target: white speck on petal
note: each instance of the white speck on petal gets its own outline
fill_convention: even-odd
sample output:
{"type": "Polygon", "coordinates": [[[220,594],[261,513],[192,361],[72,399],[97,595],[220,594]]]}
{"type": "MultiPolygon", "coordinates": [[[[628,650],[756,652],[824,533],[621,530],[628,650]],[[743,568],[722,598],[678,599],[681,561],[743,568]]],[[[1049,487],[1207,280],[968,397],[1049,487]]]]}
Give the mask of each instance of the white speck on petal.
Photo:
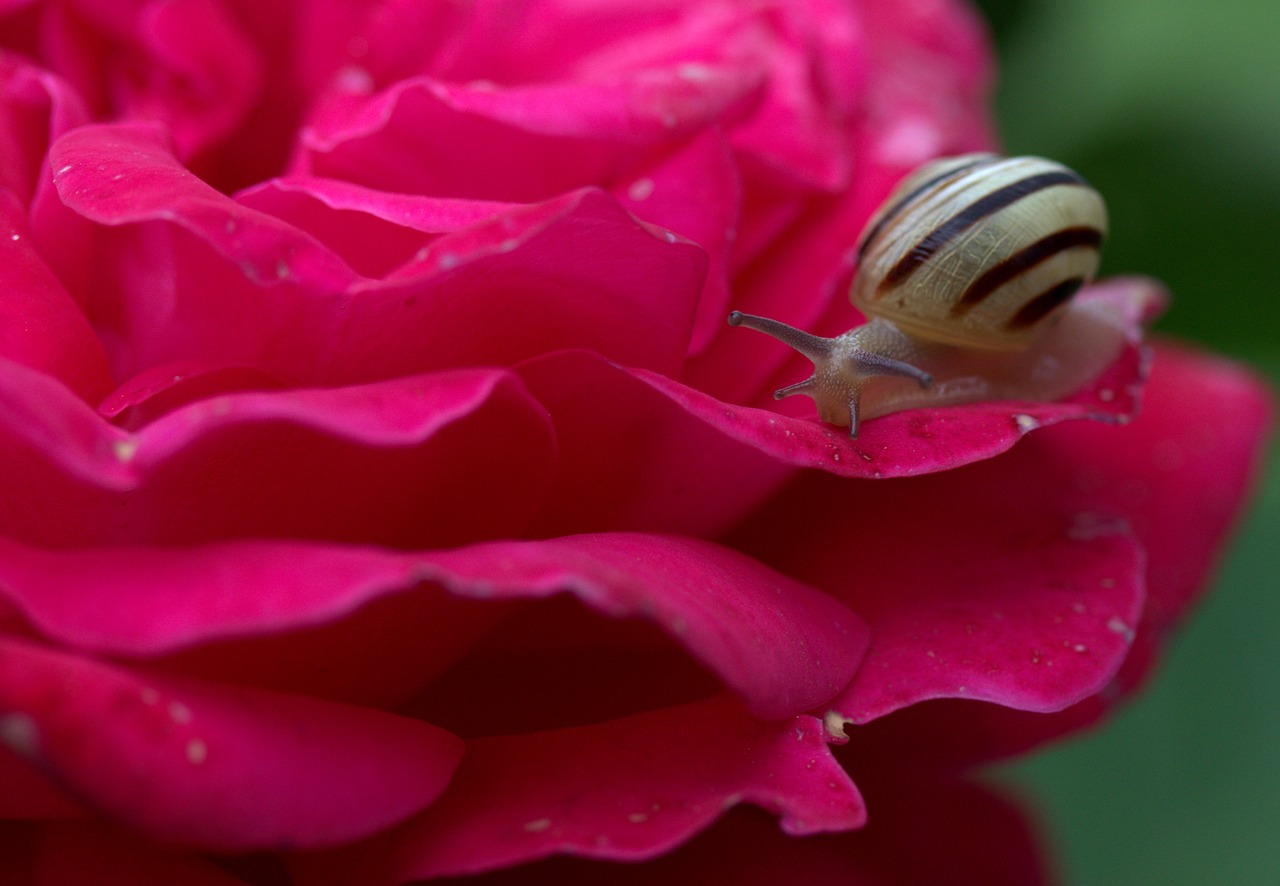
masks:
{"type": "Polygon", "coordinates": [[[652,195],[655,189],[655,183],[652,178],[644,177],[634,180],[629,187],[627,192],[630,199],[637,201],[641,201],[645,200],[652,195]]]}
{"type": "Polygon", "coordinates": [[[60,168],[55,174],[59,176],[63,175],[71,170],[73,166],[69,164],[60,168]]]}
{"type": "Polygon", "coordinates": [[[1126,643],[1131,643],[1136,635],[1134,629],[1123,620],[1117,616],[1113,616],[1107,623],[1107,628],[1113,632],[1119,634],[1124,637],[1126,643]]]}
{"type": "Polygon", "coordinates": [[[552,821],[548,818],[535,819],[524,824],[523,828],[526,832],[535,833],[543,832],[550,828],[552,821]]]}
{"type": "Polygon", "coordinates": [[[516,239],[510,238],[502,241],[499,245],[499,251],[504,252],[509,252],[514,250],[518,247],[519,243],[516,239]]]}
{"type": "Polygon", "coordinates": [[[461,262],[460,257],[453,253],[445,252],[438,257],[437,262],[439,269],[447,271],[457,267],[461,262]]]}
{"type": "Polygon", "coordinates": [[[208,751],[207,744],[202,740],[198,738],[193,738],[186,744],[186,757],[189,763],[195,765],[199,765],[205,762],[208,756],[208,751]]]}
{"type": "Polygon", "coordinates": [[[112,448],[113,453],[117,460],[123,463],[128,463],[133,459],[139,447],[138,441],[133,438],[127,438],[114,441],[112,448]]]}
{"type": "Polygon", "coordinates": [[[1116,394],[1114,390],[1110,388],[1103,388],[1098,391],[1097,396],[1100,401],[1108,403],[1114,401],[1116,394]]]}
{"type": "Polygon", "coordinates": [[[1083,654],[1088,652],[1088,646],[1085,644],[1075,644],[1072,648],[1075,652],[1083,654]]]}
{"type": "Polygon", "coordinates": [[[186,724],[191,722],[193,718],[193,713],[190,708],[180,702],[175,701],[170,703],[168,710],[169,715],[174,722],[182,724],[186,724]]]}
{"type": "Polygon", "coordinates": [[[337,85],[339,89],[350,94],[367,95],[373,92],[375,85],[375,80],[369,71],[361,66],[353,65],[348,65],[339,70],[336,76],[337,85]]]}
{"type": "Polygon", "coordinates": [[[637,812],[628,814],[627,818],[628,822],[635,824],[643,823],[648,820],[648,813],[637,812]]]}
{"type": "Polygon", "coordinates": [[[158,703],[159,699],[159,692],[155,689],[151,687],[144,687],[140,692],[141,701],[148,706],[152,706],[158,703]]]}
{"type": "Polygon", "coordinates": [[[1014,416],[1014,420],[1021,432],[1027,433],[1038,428],[1040,424],[1038,420],[1032,416],[1025,414],[1018,414],[1014,416]]]}

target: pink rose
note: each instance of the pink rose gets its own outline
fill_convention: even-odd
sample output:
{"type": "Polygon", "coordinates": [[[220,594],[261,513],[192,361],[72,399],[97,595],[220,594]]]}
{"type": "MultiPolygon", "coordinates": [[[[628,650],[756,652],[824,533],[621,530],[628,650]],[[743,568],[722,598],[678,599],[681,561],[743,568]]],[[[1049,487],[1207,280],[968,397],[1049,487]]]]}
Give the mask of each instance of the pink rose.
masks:
{"type": "Polygon", "coordinates": [[[1035,882],[1045,868],[1020,811],[965,777],[969,769],[1098,721],[1142,679],[1199,591],[1246,492],[1270,411],[1262,386],[1235,366],[1179,346],[1141,347],[1139,327],[1162,297],[1148,280],[1105,281],[1081,294],[1123,315],[1128,345],[1099,379],[1060,403],[986,403],[902,412],[868,422],[857,441],[812,419],[812,404],[768,399],[800,370],[783,347],[724,325],[735,307],[832,333],[851,326],[849,249],[866,218],[907,170],[933,156],[990,148],[988,44],[969,8],[947,0],[653,0],[306,3],[289,0],[0,1],[0,286],[5,314],[0,330],[0,870],[16,882],[378,883],[488,872],[493,881],[734,882],[1035,882]]]}

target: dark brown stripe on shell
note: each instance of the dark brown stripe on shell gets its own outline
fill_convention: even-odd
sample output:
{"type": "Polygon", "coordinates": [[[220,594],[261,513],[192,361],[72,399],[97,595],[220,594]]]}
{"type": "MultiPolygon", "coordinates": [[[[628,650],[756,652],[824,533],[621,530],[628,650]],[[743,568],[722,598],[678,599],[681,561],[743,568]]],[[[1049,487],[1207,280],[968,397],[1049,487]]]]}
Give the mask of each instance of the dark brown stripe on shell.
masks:
{"type": "Polygon", "coordinates": [[[951,315],[962,315],[984,300],[1000,287],[1027,271],[1058,254],[1071,249],[1084,247],[1096,250],[1100,247],[1103,239],[1102,232],[1094,228],[1082,226],[1062,229],[1044,237],[1005,259],[985,272],[968,287],[951,309],[951,315]]]}
{"type": "Polygon", "coordinates": [[[1024,329],[1037,323],[1059,306],[1067,301],[1081,289],[1085,282],[1083,278],[1077,277],[1063,281],[1034,297],[1021,308],[1007,324],[1009,329],[1024,329]]]}
{"type": "Polygon", "coordinates": [[[1000,161],[1000,157],[993,155],[986,155],[933,176],[910,190],[887,209],[871,229],[866,232],[860,243],[857,257],[860,265],[863,260],[866,252],[870,245],[894,217],[901,213],[904,207],[928,190],[946,181],[980,165],[1000,161]]]}
{"type": "Polygon", "coordinates": [[[951,217],[928,234],[899,260],[886,276],[878,288],[881,293],[904,282],[940,249],[971,226],[1034,193],[1058,185],[1086,185],[1085,180],[1068,169],[1038,174],[1013,182],[986,195],[951,217]]]}

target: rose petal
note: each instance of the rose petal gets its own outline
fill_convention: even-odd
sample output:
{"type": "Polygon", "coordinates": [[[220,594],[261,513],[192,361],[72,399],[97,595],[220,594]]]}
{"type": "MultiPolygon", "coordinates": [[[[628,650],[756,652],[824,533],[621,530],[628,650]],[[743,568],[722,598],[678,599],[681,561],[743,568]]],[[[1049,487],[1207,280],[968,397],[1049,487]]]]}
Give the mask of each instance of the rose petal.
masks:
{"type": "Polygon", "coordinates": [[[435,240],[382,284],[364,284],[348,303],[343,325],[343,352],[334,372],[364,378],[464,365],[509,365],[540,354],[566,348],[589,348],[618,363],[673,375],[683,362],[706,270],[706,254],[693,244],[638,222],[601,191],[584,189],[536,206],[521,208],[435,240]]]}
{"type": "Polygon", "coordinates": [[[87,401],[93,404],[110,390],[112,382],[104,351],[86,317],[42,260],[27,233],[23,209],[11,195],[0,188],[0,291],[5,295],[0,301],[0,356],[48,374],[58,379],[87,401]]]}
{"type": "Polygon", "coordinates": [[[447,233],[482,224],[518,208],[518,204],[471,200],[453,200],[377,191],[339,180],[297,176],[266,181],[237,195],[240,204],[283,220],[317,238],[366,277],[381,278],[410,261],[429,239],[421,235],[447,233]]]}
{"type": "MultiPolygon", "coordinates": [[[[487,600],[540,598],[568,591],[597,611],[614,618],[641,615],[656,622],[746,700],[755,714],[768,718],[787,717],[825,703],[848,683],[867,645],[866,626],[836,602],[724,548],[691,539],[634,535],[595,535],[535,542],[494,542],[451,551],[408,554],[285,543],[244,542],[189,549],[112,549],[46,552],[0,542],[0,588],[44,634],[62,643],[115,655],[150,656],[223,638],[276,634],[344,618],[356,608],[382,596],[398,595],[428,581],[458,596],[487,600]]],[[[420,588],[413,593],[424,599],[399,630],[391,623],[382,639],[367,637],[363,646],[344,648],[414,675],[413,686],[452,661],[472,633],[447,601],[420,588]],[[387,650],[422,648],[410,665],[387,650]]],[[[396,609],[407,617],[409,600],[396,609]]]]}
{"type": "Polygon", "coordinates": [[[59,547],[145,540],[176,544],[227,537],[303,537],[368,541],[410,548],[518,533],[542,499],[552,467],[552,442],[542,409],[507,372],[493,370],[464,371],[341,389],[231,394],[177,409],[132,436],[113,428],[50,379],[9,363],[0,366],[0,449],[8,466],[0,501],[0,525],[10,536],[31,543],[59,547]]]}
{"type": "Polygon", "coordinates": [[[697,354],[721,331],[730,301],[728,263],[742,202],[742,189],[739,174],[733,164],[724,135],[718,130],[711,130],[691,140],[687,146],[640,172],[629,181],[615,188],[615,192],[624,207],[639,218],[662,227],[703,246],[709,257],[709,268],[702,296],[699,300],[689,354],[697,354]]]}
{"type": "Polygon", "coordinates": [[[755,715],[768,718],[785,717],[816,706],[840,690],[860,660],[866,641],[862,625],[838,604],[727,549],[691,539],[620,534],[563,538],[533,543],[497,543],[437,554],[421,566],[422,572],[457,593],[484,593],[486,597],[542,596],[568,589],[593,608],[615,617],[642,614],[658,623],[745,699],[755,715]]]}
{"type": "MultiPolygon", "coordinates": [[[[412,210],[418,225],[467,224],[431,241],[416,230],[402,231],[391,252],[416,244],[414,252],[383,281],[361,279],[342,259],[307,231],[217,193],[180,166],[153,130],[136,126],[100,126],[78,129],[54,145],[55,180],[69,207],[100,224],[123,227],[97,230],[99,249],[113,260],[95,277],[89,313],[112,329],[113,357],[121,376],[184,359],[257,368],[277,377],[331,384],[353,383],[461,365],[509,365],[531,355],[566,347],[589,347],[619,362],[669,373],[679,370],[706,269],[705,255],[692,244],[639,223],[596,189],[567,194],[539,206],[513,208],[474,223],[484,208],[420,197],[412,210]]],[[[410,198],[360,194],[373,216],[348,211],[339,216],[312,202],[307,225],[332,242],[349,241],[354,249],[371,229],[385,231],[374,219],[405,222],[410,198]]],[[[351,188],[315,182],[309,188],[320,199],[357,200],[351,188]]],[[[251,192],[249,203],[266,203],[262,190],[251,192]]]]}
{"type": "Polygon", "coordinates": [[[22,206],[30,205],[37,192],[47,188],[47,150],[50,143],[67,131],[88,122],[88,113],[75,90],[61,78],[29,63],[23,57],[0,52],[0,190],[8,189],[22,206]]]}
{"type": "Polygon", "coordinates": [[[1255,484],[1273,414],[1272,397],[1266,385],[1233,363],[1164,342],[1158,349],[1141,416],[1129,426],[1111,427],[1085,424],[1061,427],[1036,438],[1036,446],[1056,461],[1073,466],[1061,478],[1062,496],[1099,525],[1106,519],[1124,519],[1143,547],[1147,594],[1140,619],[1114,625],[1125,637],[1136,637],[1119,673],[1104,690],[1058,713],[1030,715],[986,705],[935,702],[898,713],[856,731],[854,741],[871,759],[882,753],[908,753],[933,765],[964,766],[1005,758],[1095,723],[1126,701],[1153,668],[1186,608],[1211,581],[1211,574],[1228,533],[1255,484]],[[1196,421],[1186,421],[1187,402],[1196,403],[1196,421]]]}
{"type": "MultiPolygon", "coordinates": [[[[801,3],[779,7],[769,47],[770,71],[767,90],[756,113],[732,132],[732,143],[747,165],[754,163],[804,189],[837,191],[847,184],[851,163],[846,122],[835,115],[825,92],[820,62],[812,51],[821,30],[852,32],[858,28],[853,9],[826,6],[825,15],[813,16],[815,3],[801,3]]],[[[866,57],[865,48],[851,46],[853,58],[866,57]]]]}
{"type": "Polygon", "coordinates": [[[118,387],[98,405],[98,412],[118,427],[133,431],[139,430],[162,416],[183,406],[220,395],[246,391],[274,391],[287,387],[281,380],[251,367],[222,365],[203,361],[181,361],[151,368],[134,376],[118,387]]]}
{"type": "MultiPolygon", "coordinates": [[[[526,886],[530,884],[607,883],[611,886],[644,886],[655,883],[690,886],[722,881],[741,886],[775,886],[794,883],[837,883],[843,886],[932,886],[940,883],[991,886],[1031,886],[1049,882],[1046,865],[1029,822],[1016,806],[988,789],[940,773],[926,771],[881,779],[883,794],[870,800],[868,825],[854,834],[816,834],[799,840],[780,832],[773,821],[749,808],[733,809],[707,830],[670,853],[639,865],[560,857],[466,878],[469,886],[526,886]]],[[[455,886],[465,882],[460,878],[443,881],[455,886]]]]}
{"type": "Polygon", "coordinates": [[[322,846],[359,838],[393,824],[429,805],[443,791],[463,751],[460,740],[426,723],[376,711],[256,690],[183,681],[157,674],[145,675],[12,641],[0,641],[0,707],[5,710],[0,740],[116,819],[159,839],[221,850],[322,846]]]}
{"type": "Polygon", "coordinates": [[[453,663],[481,636],[510,613],[507,605],[464,601],[423,583],[415,557],[385,551],[329,547],[304,543],[247,541],[182,548],[122,548],[43,551],[0,540],[0,593],[17,604],[38,633],[65,646],[126,658],[156,658],[164,671],[380,707],[400,705],[453,663]]]}
{"type": "Polygon", "coordinates": [[[184,157],[192,155],[226,133],[244,117],[259,88],[262,73],[260,57],[249,47],[236,22],[216,0],[169,0],[165,2],[95,4],[56,5],[47,11],[45,52],[52,57],[100,117],[165,120],[172,129],[184,157]]]}
{"type": "Polygon", "coordinates": [[[780,723],[764,723],[744,717],[734,706],[719,699],[579,728],[472,741],[452,788],[437,805],[393,836],[390,848],[376,846],[368,863],[381,873],[385,864],[392,881],[483,871],[560,853],[623,860],[643,860],[670,849],[707,826],[731,806],[747,801],[781,815],[781,829],[793,835],[857,828],[864,822],[864,811],[857,790],[831,758],[818,721],[804,716],[780,723]]]}
{"type": "Polygon", "coordinates": [[[656,374],[626,369],[588,352],[560,352],[535,359],[515,368],[538,400],[545,406],[555,424],[560,457],[554,488],[536,531],[541,535],[558,535],[602,529],[675,532],[715,536],[746,515],[794,470],[724,430],[725,415],[736,416],[735,410],[656,374]]]}
{"type": "Polygon", "coordinates": [[[664,141],[682,139],[722,117],[735,115],[748,105],[760,83],[760,72],[752,65],[741,68],[704,66],[704,75],[692,80],[673,65],[598,78],[501,87],[488,80],[456,85],[428,77],[406,78],[370,98],[371,81],[348,78],[318,103],[311,125],[302,130],[302,148],[295,171],[352,181],[373,188],[448,197],[531,202],[594,183],[611,182],[664,141]],[[434,138],[433,134],[447,130],[449,139],[434,138]]]}
{"type": "Polygon", "coordinates": [[[804,475],[781,496],[764,507],[732,542],[781,570],[828,590],[872,623],[873,645],[854,682],[831,707],[847,721],[862,723],[927,699],[949,697],[980,699],[1027,710],[1056,711],[1098,691],[1112,677],[1127,651],[1144,596],[1142,548],[1123,518],[1093,511],[1071,484],[1081,458],[1063,458],[1033,438],[1003,457],[942,474],[884,484],[835,480],[824,475],[804,475]]]}

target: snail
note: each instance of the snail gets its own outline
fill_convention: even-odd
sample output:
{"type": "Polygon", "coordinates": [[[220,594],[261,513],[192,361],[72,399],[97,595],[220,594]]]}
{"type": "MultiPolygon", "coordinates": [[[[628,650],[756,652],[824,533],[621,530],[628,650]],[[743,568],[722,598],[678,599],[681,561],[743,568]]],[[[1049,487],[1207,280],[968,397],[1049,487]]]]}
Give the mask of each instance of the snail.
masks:
{"type": "Polygon", "coordinates": [[[1107,227],[1106,206],[1097,191],[1067,167],[1041,158],[971,154],[932,160],[906,177],[868,221],[856,244],[857,266],[849,296],[868,321],[834,338],[816,336],[776,320],[733,311],[727,322],[766,333],[808,357],[816,366],[812,377],[774,392],[777,399],[801,393],[813,397],[822,421],[848,427],[851,438],[858,435],[860,421],[906,408],[1000,399],[1051,401],[1073,392],[1100,372],[1118,351],[1122,337],[1114,319],[1072,297],[1094,277],[1107,227]]]}

